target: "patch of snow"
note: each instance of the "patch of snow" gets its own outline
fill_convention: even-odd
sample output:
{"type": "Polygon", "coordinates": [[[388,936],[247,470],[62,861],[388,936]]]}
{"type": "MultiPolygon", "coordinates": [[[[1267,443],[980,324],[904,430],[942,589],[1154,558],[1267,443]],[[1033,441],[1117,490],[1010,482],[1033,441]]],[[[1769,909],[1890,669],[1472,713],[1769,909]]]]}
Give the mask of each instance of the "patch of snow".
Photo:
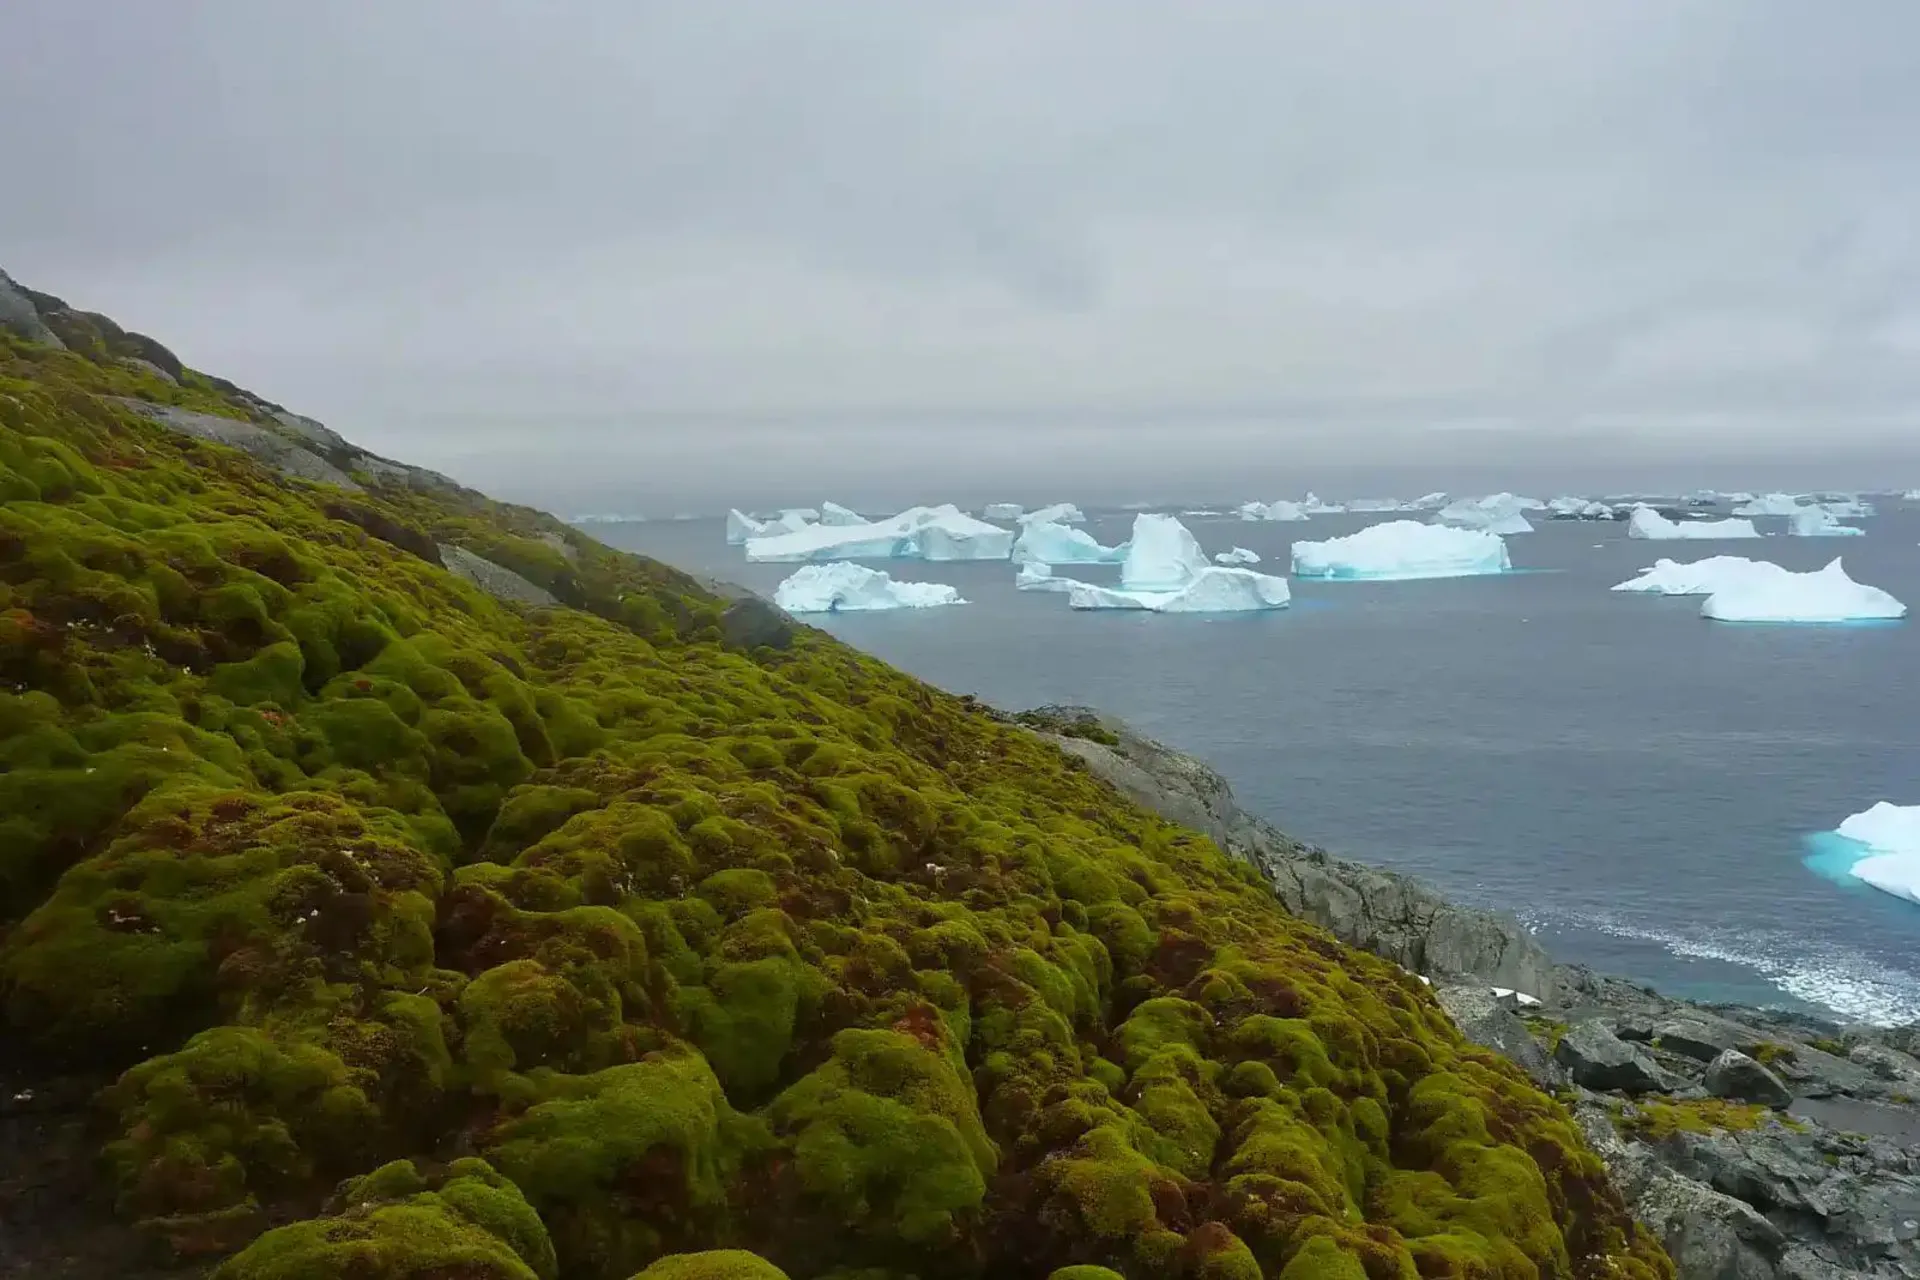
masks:
{"type": "Polygon", "coordinates": [[[1809,537],[1832,537],[1861,536],[1865,531],[1857,527],[1841,524],[1833,513],[1823,507],[1808,507],[1800,510],[1790,517],[1789,532],[1792,536],[1809,537]]]}
{"type": "Polygon", "coordinates": [[[792,613],[871,611],[934,607],[966,603],[954,587],[942,584],[895,581],[885,572],[846,562],[804,565],[775,588],[774,604],[792,613]]]}
{"type": "Polygon", "coordinates": [[[1057,523],[1041,521],[1025,523],[1011,549],[1012,559],[1017,563],[1036,562],[1048,564],[1063,563],[1107,563],[1120,560],[1126,552],[1125,546],[1111,548],[1103,546],[1084,530],[1057,523]]]}
{"type": "Polygon", "coordinates": [[[1216,553],[1213,558],[1216,563],[1225,566],[1250,566],[1259,563],[1261,558],[1258,554],[1248,549],[1236,546],[1227,551],[1216,553]]]}
{"type": "Polygon", "coordinates": [[[1780,570],[1777,574],[1751,576],[1728,584],[1708,597],[1702,607],[1702,617],[1728,622],[1827,623],[1904,618],[1907,607],[1884,590],[1854,582],[1846,573],[1838,557],[1821,570],[1805,573],[1780,570]]]}
{"type": "Polygon", "coordinates": [[[1688,563],[1662,558],[1636,578],[1614,585],[1612,591],[1648,593],[1672,596],[1708,595],[1756,577],[1767,577],[1788,572],[1776,564],[1735,556],[1717,556],[1688,563]]]}
{"type": "Polygon", "coordinates": [[[1503,538],[1491,532],[1404,520],[1374,525],[1348,536],[1322,541],[1294,542],[1292,549],[1293,573],[1305,577],[1388,580],[1448,577],[1503,573],[1512,567],[1503,538]]]}
{"type": "Polygon", "coordinates": [[[1286,607],[1291,598],[1286,579],[1239,568],[1204,566],[1185,585],[1173,591],[1153,591],[1109,588],[1075,581],[1068,590],[1070,607],[1084,610],[1116,609],[1174,613],[1218,613],[1263,611],[1286,607]]]}
{"type": "Polygon", "coordinates": [[[1138,592],[1170,592],[1179,590],[1209,569],[1208,561],[1196,538],[1177,518],[1169,515],[1141,514],[1136,516],[1121,562],[1120,584],[1124,590],[1138,592]]]}
{"type": "Polygon", "coordinates": [[[1490,988],[1491,993],[1498,999],[1513,998],[1517,1004],[1523,1007],[1537,1006],[1542,1003],[1540,999],[1530,994],[1507,988],[1495,986],[1490,988]]]}
{"type": "Polygon", "coordinates": [[[1635,539],[1664,540],[1752,539],[1761,536],[1750,519],[1709,520],[1685,523],[1669,520],[1651,507],[1639,506],[1634,509],[1629,520],[1628,536],[1635,539]]]}

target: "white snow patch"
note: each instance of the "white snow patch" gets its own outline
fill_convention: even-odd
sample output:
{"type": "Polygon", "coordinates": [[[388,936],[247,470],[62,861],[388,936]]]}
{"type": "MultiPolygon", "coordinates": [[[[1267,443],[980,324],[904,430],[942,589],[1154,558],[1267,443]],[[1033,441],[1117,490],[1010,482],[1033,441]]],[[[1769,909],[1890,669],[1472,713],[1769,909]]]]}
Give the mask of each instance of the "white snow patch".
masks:
{"type": "Polygon", "coordinates": [[[1731,622],[1819,623],[1898,619],[1905,616],[1907,607],[1884,590],[1854,582],[1845,572],[1839,557],[1820,570],[1801,574],[1781,570],[1775,575],[1756,575],[1726,585],[1708,597],[1702,607],[1702,617],[1731,622]]]}
{"type": "Polygon", "coordinates": [[[966,603],[954,587],[942,584],[895,581],[885,572],[846,562],[804,565],[775,588],[774,604],[792,613],[870,611],[933,607],[966,603]]]}
{"type": "Polygon", "coordinates": [[[1374,525],[1348,536],[1322,541],[1303,541],[1292,544],[1292,572],[1301,577],[1390,580],[1450,577],[1500,573],[1511,569],[1511,561],[1503,538],[1491,532],[1404,520],[1374,525]]]}

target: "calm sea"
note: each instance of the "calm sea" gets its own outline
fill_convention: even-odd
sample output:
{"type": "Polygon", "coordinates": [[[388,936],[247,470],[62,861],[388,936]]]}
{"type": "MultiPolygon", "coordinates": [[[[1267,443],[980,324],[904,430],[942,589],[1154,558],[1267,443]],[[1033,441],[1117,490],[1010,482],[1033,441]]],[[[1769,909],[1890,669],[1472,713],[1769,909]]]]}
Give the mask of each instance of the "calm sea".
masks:
{"type": "MultiPolygon", "coordinates": [[[[953,583],[971,603],[957,608],[812,618],[845,640],[941,686],[1011,709],[1050,702],[1094,704],[1218,767],[1244,804],[1293,834],[1347,856],[1413,873],[1461,900],[1508,908],[1534,927],[1554,954],[1694,998],[1824,1008],[1848,1017],[1884,1021],[1920,1020],[1920,907],[1815,874],[1804,865],[1808,838],[1880,799],[1920,804],[1920,621],[1840,628],[1733,626],[1702,621],[1697,598],[1645,598],[1606,590],[1660,556],[1750,555],[1805,570],[1843,554],[1849,573],[1920,608],[1920,509],[1887,503],[1861,538],[1670,544],[1629,541],[1623,524],[1548,522],[1508,541],[1518,573],[1502,577],[1395,583],[1294,582],[1294,606],[1273,614],[1219,617],[1073,612],[1061,594],[1015,592],[1008,563],[887,564],[896,577],[953,583]]],[[[748,565],[715,519],[592,526],[604,541],[768,593],[793,566],[748,565]]],[[[1245,545],[1283,573],[1292,539],[1335,536],[1391,516],[1321,516],[1306,524],[1245,523],[1231,517],[1183,516],[1210,553],[1245,545]]],[[[1125,539],[1130,513],[1096,513],[1088,529],[1108,544],[1125,539]]],[[[1062,569],[1103,581],[1111,568],[1062,569]]]]}

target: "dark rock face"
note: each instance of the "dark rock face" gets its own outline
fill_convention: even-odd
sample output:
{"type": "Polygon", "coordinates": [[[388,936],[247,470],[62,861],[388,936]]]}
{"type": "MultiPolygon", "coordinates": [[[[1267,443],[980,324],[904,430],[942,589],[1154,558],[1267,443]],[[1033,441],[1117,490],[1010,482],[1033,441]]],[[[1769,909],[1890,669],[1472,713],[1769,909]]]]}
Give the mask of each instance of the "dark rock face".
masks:
{"type": "Polygon", "coordinates": [[[1671,1080],[1645,1051],[1620,1039],[1598,1018],[1571,1026],[1555,1048],[1554,1059],[1566,1069],[1577,1084],[1598,1091],[1616,1090],[1629,1093],[1660,1091],[1671,1087],[1671,1080]]]}
{"type": "Polygon", "coordinates": [[[1022,716],[1122,792],[1170,820],[1207,833],[1226,851],[1260,869],[1290,912],[1326,928],[1344,941],[1382,955],[1413,971],[1438,977],[1472,978],[1551,1000],[1556,971],[1545,951],[1517,920],[1505,914],[1457,906],[1414,879],[1348,862],[1294,840],[1238,806],[1226,781],[1203,761],[1137,735],[1123,723],[1085,708],[1049,707],[1022,716]]]}
{"type": "Polygon", "coordinates": [[[732,648],[748,651],[762,647],[783,650],[791,646],[799,624],[792,617],[768,602],[755,598],[740,599],[726,608],[720,620],[723,640],[732,648]]]}
{"type": "Polygon", "coordinates": [[[0,270],[0,328],[26,340],[62,348],[64,343],[43,320],[29,293],[4,272],[0,270]]]}
{"type": "Polygon", "coordinates": [[[1727,1049],[1714,1058],[1707,1068],[1702,1082],[1706,1090],[1712,1096],[1764,1105],[1783,1110],[1793,1101],[1793,1095],[1780,1079],[1759,1062],[1735,1049],[1727,1049]]]}
{"type": "Polygon", "coordinates": [[[1558,1088],[1566,1083],[1565,1073],[1533,1036],[1521,1018],[1485,985],[1436,985],[1433,994],[1468,1039],[1505,1056],[1517,1064],[1538,1084],[1545,1088],[1558,1088]]]}

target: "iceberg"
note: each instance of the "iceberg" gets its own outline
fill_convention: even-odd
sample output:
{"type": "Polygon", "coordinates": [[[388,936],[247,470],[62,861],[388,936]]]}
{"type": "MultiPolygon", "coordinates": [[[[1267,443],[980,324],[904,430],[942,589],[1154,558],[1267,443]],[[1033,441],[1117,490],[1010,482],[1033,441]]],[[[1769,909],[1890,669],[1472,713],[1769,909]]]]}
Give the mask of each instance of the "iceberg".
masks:
{"type": "Polygon", "coordinates": [[[1503,535],[1529,533],[1534,531],[1522,512],[1543,509],[1544,503],[1505,492],[1484,497],[1459,499],[1440,508],[1433,517],[1436,524],[1503,535]]]}
{"type": "Polygon", "coordinates": [[[1426,511],[1437,510],[1446,505],[1448,501],[1448,494],[1437,491],[1423,495],[1407,504],[1408,509],[1426,511]]]}
{"type": "Polygon", "coordinates": [[[1550,499],[1546,508],[1552,518],[1574,520],[1611,520],[1615,518],[1614,507],[1604,502],[1588,500],[1580,497],[1566,496],[1550,499]]]}
{"type": "Polygon", "coordinates": [[[1904,492],[1901,496],[1903,501],[1912,502],[1920,502],[1920,489],[1911,489],[1904,492]]]}
{"type": "Polygon", "coordinates": [[[1204,567],[1181,588],[1170,591],[1147,591],[1110,588],[1074,581],[1068,590],[1069,606],[1081,610],[1109,609],[1142,610],[1163,613],[1219,613],[1264,611],[1287,606],[1291,597],[1286,579],[1241,568],[1204,567]]]}
{"type": "Polygon", "coordinates": [[[1847,818],[1836,830],[1837,834],[1862,846],[1865,854],[1848,869],[1852,876],[1881,891],[1920,904],[1920,806],[1899,806],[1883,801],[1865,811],[1847,818]]]}
{"type": "Polygon", "coordinates": [[[1126,547],[1111,548],[1103,546],[1085,531],[1062,524],[1042,521],[1026,523],[1011,548],[1011,556],[1016,563],[1038,562],[1046,564],[1067,563],[1106,563],[1120,560],[1125,553],[1126,547]]]}
{"type": "Polygon", "coordinates": [[[1823,507],[1807,507],[1798,511],[1790,518],[1789,533],[1794,536],[1809,537],[1862,536],[1865,531],[1857,527],[1841,524],[1833,513],[1823,507]]]}
{"type": "Polygon", "coordinates": [[[1299,505],[1307,514],[1338,514],[1345,513],[1348,509],[1345,505],[1325,502],[1310,490],[1305,496],[1299,505]]]}
{"type": "Polygon", "coordinates": [[[1215,554],[1213,558],[1217,564],[1228,566],[1249,566],[1259,563],[1261,558],[1258,554],[1248,549],[1236,546],[1227,551],[1215,554]]]}
{"type": "Polygon", "coordinates": [[[1883,590],[1854,582],[1846,573],[1838,557],[1821,570],[1805,573],[1782,570],[1773,575],[1755,575],[1731,582],[1708,596],[1701,609],[1702,617],[1726,622],[1823,623],[1900,619],[1906,615],[1906,606],[1883,590]]]}
{"type": "Polygon", "coordinates": [[[1067,592],[1075,585],[1075,579],[1054,576],[1051,565],[1038,562],[1028,562],[1022,565],[1016,576],[1015,585],[1017,590],[1067,592]]]}
{"type": "Polygon", "coordinates": [[[820,507],[819,524],[834,527],[849,527],[868,523],[867,518],[842,505],[826,500],[820,507]]]}
{"type": "Polygon", "coordinates": [[[1131,536],[1121,560],[1120,586],[1127,591],[1164,592],[1177,591],[1211,568],[1196,538],[1176,516],[1141,513],[1135,517],[1131,536]]]}
{"type": "Polygon", "coordinates": [[[1803,505],[1797,496],[1781,493],[1770,493],[1752,498],[1734,507],[1731,514],[1739,517],[1792,516],[1802,509],[1803,505]]]}
{"type": "Polygon", "coordinates": [[[789,532],[749,537],[746,542],[747,560],[754,562],[795,562],[882,558],[912,558],[935,560],[1008,559],[1014,538],[1011,531],[969,517],[949,503],[938,507],[914,507],[886,520],[850,525],[810,525],[789,532]]]}
{"type": "Polygon", "coordinates": [[[1297,522],[1310,519],[1302,504],[1281,500],[1266,504],[1255,501],[1242,504],[1237,510],[1241,520],[1254,521],[1297,522]]]}
{"type": "Polygon", "coordinates": [[[1069,501],[1049,505],[1022,515],[1016,518],[1023,523],[1046,522],[1050,523],[1071,524],[1084,523],[1087,519],[1077,506],[1069,501]]]}
{"type": "Polygon", "coordinates": [[[1750,519],[1705,520],[1680,523],[1668,519],[1652,508],[1642,505],[1634,509],[1629,521],[1628,537],[1647,540],[1700,540],[1757,538],[1761,536],[1750,519]]]}
{"type": "Polygon", "coordinates": [[[1841,499],[1823,500],[1818,507],[1831,516],[1842,519],[1852,519],[1869,517],[1875,514],[1875,508],[1871,503],[1855,498],[1839,498],[1841,499]]]}
{"type": "Polygon", "coordinates": [[[982,512],[982,518],[988,521],[1017,521],[1022,517],[1023,509],[1019,503],[993,503],[986,506],[982,512]]]}
{"type": "Polygon", "coordinates": [[[845,562],[825,564],[806,564],[777,586],[773,599],[776,606],[794,613],[870,611],[933,607],[966,603],[953,586],[918,582],[896,582],[885,572],[845,562]]]}
{"type": "Polygon", "coordinates": [[[1346,511],[1357,514],[1377,514],[1396,513],[1413,509],[1398,500],[1390,499],[1352,499],[1346,505],[1346,511]]]}
{"type": "Polygon", "coordinates": [[[1512,567],[1507,548],[1501,536],[1487,531],[1405,520],[1374,525],[1348,536],[1322,541],[1296,541],[1292,547],[1292,572],[1301,577],[1385,580],[1434,578],[1503,573],[1512,567]]]}
{"type": "Polygon", "coordinates": [[[770,520],[761,520],[735,509],[730,509],[726,518],[726,535],[728,545],[741,545],[753,538],[796,532],[809,527],[807,513],[799,509],[783,512],[770,520]]]}
{"type": "Polygon", "coordinates": [[[1612,591],[1646,593],[1674,596],[1689,595],[1711,595],[1721,590],[1744,583],[1751,579],[1775,576],[1789,572],[1774,564],[1736,556],[1717,556],[1688,563],[1663,558],[1641,572],[1640,576],[1613,586],[1612,591]]]}

